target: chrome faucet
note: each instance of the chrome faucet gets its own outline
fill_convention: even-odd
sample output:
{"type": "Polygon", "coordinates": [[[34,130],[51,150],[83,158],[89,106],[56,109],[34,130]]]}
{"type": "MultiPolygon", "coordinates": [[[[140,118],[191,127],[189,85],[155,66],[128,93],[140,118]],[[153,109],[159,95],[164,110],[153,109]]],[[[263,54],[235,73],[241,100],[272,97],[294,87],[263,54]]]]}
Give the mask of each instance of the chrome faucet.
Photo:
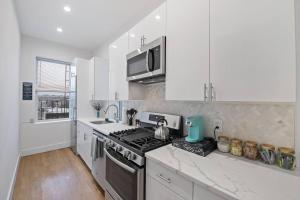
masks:
{"type": "Polygon", "coordinates": [[[119,108],[116,104],[112,104],[108,105],[108,106],[104,112],[105,114],[106,115],[110,107],[115,107],[117,112],[114,114],[114,121],[115,119],[117,123],[118,123],[120,119],[120,115],[119,108]]]}

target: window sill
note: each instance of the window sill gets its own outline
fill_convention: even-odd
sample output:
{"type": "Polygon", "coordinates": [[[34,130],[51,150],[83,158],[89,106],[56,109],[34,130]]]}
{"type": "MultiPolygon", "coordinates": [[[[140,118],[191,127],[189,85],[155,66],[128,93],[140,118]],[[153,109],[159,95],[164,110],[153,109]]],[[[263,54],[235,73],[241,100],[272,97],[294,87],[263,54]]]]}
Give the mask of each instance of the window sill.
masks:
{"type": "Polygon", "coordinates": [[[34,123],[35,124],[45,124],[58,123],[69,122],[73,120],[69,119],[62,119],[60,120],[39,120],[34,123]]]}

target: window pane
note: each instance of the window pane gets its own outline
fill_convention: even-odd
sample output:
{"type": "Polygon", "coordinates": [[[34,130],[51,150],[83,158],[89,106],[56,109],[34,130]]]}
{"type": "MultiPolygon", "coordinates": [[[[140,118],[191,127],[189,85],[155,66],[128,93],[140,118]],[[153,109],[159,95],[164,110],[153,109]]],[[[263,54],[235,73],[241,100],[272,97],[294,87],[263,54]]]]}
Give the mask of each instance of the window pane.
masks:
{"type": "Polygon", "coordinates": [[[41,91],[42,90],[50,90],[65,91],[69,91],[70,83],[69,84],[70,70],[70,66],[68,65],[52,62],[54,63],[41,60],[38,60],[37,79],[37,89],[41,91]]]}
{"type": "Polygon", "coordinates": [[[37,100],[38,116],[38,120],[56,119],[65,118],[69,118],[69,98],[70,94],[66,92],[67,93],[57,92],[37,92],[37,96],[38,102],[37,100]]]}

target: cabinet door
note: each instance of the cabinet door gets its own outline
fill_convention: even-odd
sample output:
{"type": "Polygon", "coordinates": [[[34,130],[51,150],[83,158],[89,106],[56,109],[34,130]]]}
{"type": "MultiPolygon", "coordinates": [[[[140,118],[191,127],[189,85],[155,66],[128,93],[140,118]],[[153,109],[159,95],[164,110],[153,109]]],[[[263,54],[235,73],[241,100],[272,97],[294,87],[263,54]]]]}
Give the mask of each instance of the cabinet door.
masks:
{"type": "Polygon", "coordinates": [[[94,68],[95,62],[94,58],[90,60],[89,67],[89,78],[88,82],[89,88],[89,96],[90,100],[94,100],[95,98],[95,73],[94,68]]]}
{"type": "Polygon", "coordinates": [[[88,167],[91,169],[92,165],[91,148],[92,137],[93,133],[93,129],[87,126],[84,126],[84,132],[83,139],[84,137],[83,146],[83,153],[82,157],[88,167]]]}
{"type": "Polygon", "coordinates": [[[83,135],[84,131],[81,123],[77,123],[77,152],[82,158],[83,154],[83,148],[82,148],[84,141],[83,135]]]}
{"type": "Polygon", "coordinates": [[[124,34],[118,39],[109,46],[109,56],[110,60],[109,69],[109,78],[110,76],[109,85],[109,96],[110,100],[128,100],[128,83],[126,79],[127,77],[127,61],[126,56],[128,52],[128,34],[127,32],[124,34]]]}
{"type": "Polygon", "coordinates": [[[143,29],[144,27],[143,20],[130,29],[128,34],[129,38],[128,43],[128,53],[129,53],[138,49],[141,48],[142,43],[141,40],[142,38],[144,33],[143,29]]]}
{"type": "Polygon", "coordinates": [[[145,44],[149,43],[158,38],[166,35],[166,3],[164,3],[156,9],[146,17],[143,21],[143,34],[145,38],[144,43],[145,41],[145,44]]]}
{"type": "Polygon", "coordinates": [[[166,3],[164,3],[156,9],[143,19],[137,24],[129,31],[129,52],[131,52],[141,47],[141,38],[144,37],[144,43],[146,44],[162,36],[166,36],[166,3]]]}
{"type": "Polygon", "coordinates": [[[295,45],[294,0],[211,0],[211,80],[215,88],[217,101],[226,101],[291,102],[295,102],[296,80],[295,53],[295,45]]]}
{"type": "Polygon", "coordinates": [[[89,93],[89,67],[90,63],[89,60],[81,59],[76,58],[78,59],[75,60],[77,79],[77,117],[80,118],[86,118],[94,115],[94,109],[92,108],[90,104],[91,96],[89,93]]]}
{"type": "Polygon", "coordinates": [[[166,47],[167,45],[166,68],[166,100],[198,100],[203,101],[205,100],[204,91],[204,84],[209,82],[209,0],[192,0],[188,1],[176,0],[167,0],[167,40],[166,47]]]}
{"type": "Polygon", "coordinates": [[[204,188],[197,185],[194,185],[194,193],[193,200],[225,200],[225,198],[223,198],[209,191],[204,189],[204,188]]]}
{"type": "Polygon", "coordinates": [[[109,66],[108,61],[107,59],[97,58],[96,57],[92,60],[94,60],[94,69],[95,77],[94,81],[95,89],[95,99],[98,100],[108,100],[109,90],[109,66]]]}
{"type": "Polygon", "coordinates": [[[160,183],[150,176],[148,174],[146,177],[146,200],[184,200],[183,198],[160,183]]]}

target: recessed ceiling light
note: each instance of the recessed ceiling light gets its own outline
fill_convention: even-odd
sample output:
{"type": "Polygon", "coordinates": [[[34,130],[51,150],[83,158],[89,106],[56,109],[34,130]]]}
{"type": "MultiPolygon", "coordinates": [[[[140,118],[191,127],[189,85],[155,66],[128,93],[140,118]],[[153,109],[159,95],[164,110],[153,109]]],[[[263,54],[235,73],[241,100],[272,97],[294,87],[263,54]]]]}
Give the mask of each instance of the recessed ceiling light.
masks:
{"type": "Polygon", "coordinates": [[[155,18],[155,19],[159,20],[161,18],[160,15],[156,15],[155,18]]]}
{"type": "Polygon", "coordinates": [[[71,7],[69,6],[64,6],[65,13],[66,12],[71,12],[71,7]]]}
{"type": "Polygon", "coordinates": [[[134,38],[135,36],[135,34],[130,34],[130,37],[134,38]]]}
{"type": "Polygon", "coordinates": [[[58,31],[59,33],[63,32],[63,29],[61,27],[57,27],[56,31],[57,29],[57,33],[58,31]]]}
{"type": "Polygon", "coordinates": [[[117,48],[117,46],[115,45],[111,45],[112,48],[117,48]]]}

